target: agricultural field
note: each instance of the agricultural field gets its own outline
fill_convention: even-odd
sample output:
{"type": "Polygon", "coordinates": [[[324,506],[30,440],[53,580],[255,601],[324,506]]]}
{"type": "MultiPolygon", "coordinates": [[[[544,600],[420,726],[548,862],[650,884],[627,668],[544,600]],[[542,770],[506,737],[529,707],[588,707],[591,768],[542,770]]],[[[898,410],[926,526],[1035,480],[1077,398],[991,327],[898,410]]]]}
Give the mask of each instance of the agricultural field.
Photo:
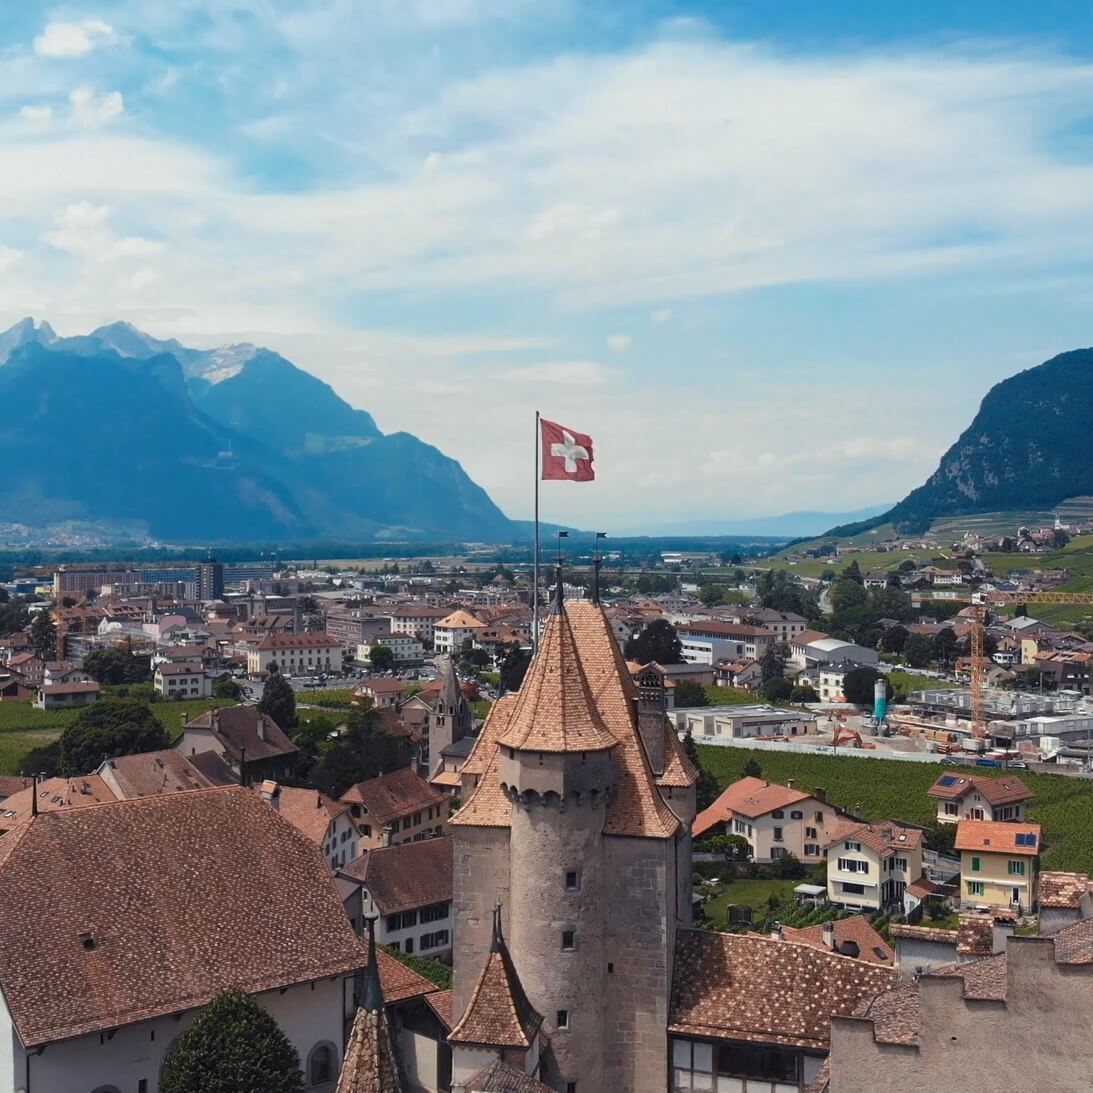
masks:
{"type": "Polygon", "coordinates": [[[792,564],[787,561],[784,553],[776,556],[769,561],[777,568],[784,568],[798,576],[818,578],[828,571],[839,573],[853,561],[857,562],[863,573],[874,569],[883,570],[895,570],[906,558],[921,563],[937,562],[942,565],[952,564],[936,551],[930,550],[912,551],[867,551],[836,557],[809,558],[792,564]]]}
{"type": "Polygon", "coordinates": [[[752,705],[765,703],[765,699],[760,695],[741,688],[717,686],[708,686],[704,688],[709,705],[715,706],[726,705],[752,705]]]}
{"type": "Polygon", "coordinates": [[[296,699],[298,704],[334,709],[348,710],[352,704],[353,688],[335,688],[323,690],[309,690],[301,688],[296,691],[296,699]]]}
{"type": "MultiPolygon", "coordinates": [[[[800,788],[825,787],[830,801],[870,820],[897,818],[927,826],[936,817],[936,808],[925,792],[943,769],[943,765],[860,758],[848,753],[837,757],[706,746],[698,746],[701,763],[723,787],[740,777],[743,765],[751,758],[760,764],[763,778],[779,783],[793,777],[800,788]]],[[[1029,809],[1030,818],[1043,826],[1044,851],[1041,868],[1093,872],[1093,780],[1020,771],[1020,777],[1036,795],[1029,809]]],[[[993,775],[991,769],[979,768],[975,773],[993,775]]]]}

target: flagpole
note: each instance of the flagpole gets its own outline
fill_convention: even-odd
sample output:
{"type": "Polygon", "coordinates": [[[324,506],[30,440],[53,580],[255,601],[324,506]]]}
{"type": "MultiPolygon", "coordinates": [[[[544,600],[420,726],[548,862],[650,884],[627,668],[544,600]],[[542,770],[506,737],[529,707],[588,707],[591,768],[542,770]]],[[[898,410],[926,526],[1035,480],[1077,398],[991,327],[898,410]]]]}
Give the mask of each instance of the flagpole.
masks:
{"type": "Polygon", "coordinates": [[[535,453],[534,460],[535,474],[534,497],[534,548],[533,571],[533,612],[532,639],[533,653],[537,651],[539,634],[539,581],[540,535],[539,495],[540,485],[540,411],[535,412],[535,453]]]}

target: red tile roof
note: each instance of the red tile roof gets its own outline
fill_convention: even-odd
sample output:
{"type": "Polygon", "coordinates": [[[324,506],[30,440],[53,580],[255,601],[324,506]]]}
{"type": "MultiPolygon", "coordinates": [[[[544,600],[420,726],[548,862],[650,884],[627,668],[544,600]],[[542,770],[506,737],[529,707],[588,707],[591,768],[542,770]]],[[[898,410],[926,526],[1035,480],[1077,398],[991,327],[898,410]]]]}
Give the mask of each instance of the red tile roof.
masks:
{"type": "Polygon", "coordinates": [[[822,951],[811,946],[753,935],[738,935],[682,928],[678,933],[669,1026],[670,1032],[825,1050],[829,1040],[829,1022],[832,1014],[850,1014],[865,999],[896,985],[896,969],[822,951]]]}
{"type": "Polygon", "coordinates": [[[320,846],[325,842],[330,825],[335,819],[348,811],[349,806],[315,790],[278,785],[272,782],[267,792],[274,793],[274,801],[270,802],[282,816],[315,845],[320,846]]]}
{"type": "Polygon", "coordinates": [[[696,816],[691,832],[696,838],[717,824],[730,822],[735,814],[753,819],[777,809],[783,809],[809,799],[811,795],[798,789],[767,782],[759,778],[749,776],[740,779],[728,786],[713,803],[696,816]]]}
{"type": "MultiPolygon", "coordinates": [[[[832,922],[834,950],[843,956],[851,956],[869,963],[890,966],[894,965],[895,955],[893,950],[863,916],[857,915],[841,919],[837,919],[832,922]]],[[[825,940],[825,928],[824,923],[802,928],[782,927],[782,940],[805,944],[828,952],[832,952],[825,940]]]]}
{"type": "Polygon", "coordinates": [[[887,821],[879,823],[863,823],[850,821],[841,824],[836,828],[831,839],[827,845],[831,847],[848,839],[859,842],[883,858],[891,856],[901,851],[918,848],[921,844],[923,832],[919,828],[907,826],[895,821],[887,821]]]}
{"type": "Polygon", "coordinates": [[[384,916],[397,912],[449,901],[453,899],[453,847],[451,837],[442,837],[375,849],[367,852],[341,871],[362,882],[375,902],[378,910],[384,916]]]}
{"type": "Polygon", "coordinates": [[[1018,777],[1008,774],[997,777],[967,774],[949,771],[943,773],[927,791],[928,795],[941,800],[953,800],[961,798],[969,792],[977,792],[993,806],[1003,805],[1029,799],[1034,795],[1018,777]]]}
{"type": "MultiPolygon", "coordinates": [[[[332,877],[313,845],[248,789],[227,787],[40,814],[0,840],[0,882],[7,912],[0,917],[0,984],[23,1045],[30,1047],[199,1007],[229,987],[255,993],[358,970],[366,962],[366,950],[347,920],[332,877]]],[[[428,993],[432,985],[389,957],[380,970],[389,1001],[428,993]]]]}
{"type": "Polygon", "coordinates": [[[430,806],[446,805],[449,797],[433,787],[409,766],[400,770],[358,783],[346,791],[341,798],[342,803],[361,805],[377,824],[384,824],[430,806]]]}
{"type": "Polygon", "coordinates": [[[299,649],[316,648],[323,649],[340,648],[342,643],[324,633],[308,633],[304,634],[284,633],[270,633],[263,637],[255,646],[256,650],[265,651],[284,649],[299,649]]]}
{"type": "Polygon", "coordinates": [[[544,1084],[532,1076],[500,1060],[495,1060],[467,1080],[466,1087],[468,1093],[553,1093],[553,1087],[544,1084]]]}
{"type": "Polygon", "coordinates": [[[118,785],[121,798],[128,799],[191,790],[209,788],[218,783],[204,774],[182,753],[174,749],[163,750],[119,757],[108,760],[105,765],[109,769],[108,773],[118,785]]]}
{"type": "Polygon", "coordinates": [[[1081,898],[1090,890],[1090,879],[1086,874],[1056,871],[1040,872],[1037,884],[1037,896],[1040,909],[1079,909],[1081,898]]]}
{"type": "Polygon", "coordinates": [[[1035,856],[1041,852],[1040,839],[1041,831],[1040,824],[995,822],[972,820],[960,820],[957,826],[955,849],[963,851],[980,851],[988,853],[1000,853],[1035,856]],[[1029,837],[1030,841],[1019,844],[1017,840],[1019,835],[1029,837]]]}
{"type": "MultiPolygon", "coordinates": [[[[183,729],[210,729],[220,744],[234,760],[238,760],[245,748],[247,762],[295,754],[297,748],[273,719],[254,708],[244,705],[210,709],[183,725],[183,729]]],[[[175,745],[180,748],[182,737],[175,745]]]]}

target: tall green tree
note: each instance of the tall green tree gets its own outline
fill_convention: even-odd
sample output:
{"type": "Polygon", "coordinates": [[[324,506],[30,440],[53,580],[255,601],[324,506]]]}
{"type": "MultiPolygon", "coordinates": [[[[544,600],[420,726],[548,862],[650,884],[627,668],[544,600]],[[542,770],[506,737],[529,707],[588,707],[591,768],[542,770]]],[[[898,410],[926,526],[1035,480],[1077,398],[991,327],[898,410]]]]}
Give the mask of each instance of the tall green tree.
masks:
{"type": "Polygon", "coordinates": [[[903,651],[910,637],[909,631],[903,625],[897,625],[887,628],[881,640],[882,651],[899,654],[903,651]]]}
{"type": "Polygon", "coordinates": [[[105,647],[93,650],[84,657],[83,668],[93,679],[104,685],[119,685],[145,682],[151,677],[151,669],[147,658],[135,656],[129,651],[120,647],[105,647]]]}
{"type": "Polygon", "coordinates": [[[915,633],[910,635],[904,647],[903,654],[904,658],[911,667],[918,668],[923,668],[929,665],[934,655],[934,643],[927,635],[915,633]]]}
{"type": "Polygon", "coordinates": [[[258,711],[269,716],[286,732],[295,726],[297,718],[295,693],[291,685],[279,671],[272,671],[272,665],[264,686],[262,697],[257,706],[258,711]]]}
{"type": "Polygon", "coordinates": [[[57,660],[57,633],[56,626],[49,611],[43,610],[35,615],[30,630],[30,649],[35,655],[44,660],[57,660]]]}
{"type": "Polygon", "coordinates": [[[275,1020],[248,995],[240,991],[229,991],[221,995],[200,1012],[189,1029],[179,1037],[165,1061],[159,1083],[160,1093],[304,1093],[304,1080],[298,1054],[275,1020]]]}
{"type": "MultiPolygon", "coordinates": [[[[858,705],[870,705],[874,699],[874,686],[880,675],[873,667],[862,666],[847,672],[843,681],[843,694],[848,702],[858,705]]],[[[887,692],[890,698],[892,692],[886,681],[887,692]]]]}
{"type": "Polygon", "coordinates": [[[644,664],[654,661],[662,665],[678,664],[683,662],[681,645],[674,627],[665,619],[655,619],[635,637],[626,642],[624,652],[626,658],[644,664]]]}
{"type": "Polygon", "coordinates": [[[944,667],[948,667],[951,658],[958,641],[954,631],[951,627],[945,626],[934,636],[934,652],[940,664],[944,667]]]}
{"type": "Polygon", "coordinates": [[[506,692],[519,690],[531,661],[531,653],[516,642],[503,646],[499,664],[499,671],[502,690],[506,692]]]}
{"type": "Polygon", "coordinates": [[[353,784],[410,766],[413,755],[411,743],[405,736],[384,732],[379,714],[369,703],[352,710],[347,720],[345,734],[338,740],[320,749],[321,757],[311,776],[313,787],[337,799],[353,784]]]}
{"type": "Polygon", "coordinates": [[[381,672],[389,670],[394,663],[395,659],[394,652],[389,646],[378,644],[373,646],[369,651],[369,659],[372,669],[381,672]]]}
{"type": "Polygon", "coordinates": [[[702,707],[710,704],[705,688],[694,680],[680,679],[675,684],[673,700],[676,708],[702,707]]]}
{"type": "Polygon", "coordinates": [[[762,682],[765,683],[773,679],[783,678],[786,665],[786,651],[784,646],[780,643],[771,642],[759,661],[762,682]]]}
{"type": "Polygon", "coordinates": [[[81,710],[75,720],[63,730],[60,740],[60,773],[66,776],[77,776],[91,773],[104,759],[165,749],[171,744],[164,727],[155,717],[149,704],[138,699],[107,697],[81,710]]]}

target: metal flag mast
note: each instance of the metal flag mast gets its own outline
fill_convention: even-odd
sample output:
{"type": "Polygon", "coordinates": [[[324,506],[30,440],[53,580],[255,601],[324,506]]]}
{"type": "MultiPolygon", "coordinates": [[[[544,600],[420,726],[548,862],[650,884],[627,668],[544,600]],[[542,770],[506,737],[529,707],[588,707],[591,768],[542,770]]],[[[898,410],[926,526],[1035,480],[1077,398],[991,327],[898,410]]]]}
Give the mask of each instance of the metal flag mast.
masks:
{"type": "Polygon", "coordinates": [[[535,448],[534,465],[535,469],[534,504],[534,544],[533,567],[533,602],[532,645],[533,653],[537,651],[539,636],[539,571],[540,549],[539,499],[540,481],[540,450],[541,440],[540,411],[535,412],[535,448]]]}

